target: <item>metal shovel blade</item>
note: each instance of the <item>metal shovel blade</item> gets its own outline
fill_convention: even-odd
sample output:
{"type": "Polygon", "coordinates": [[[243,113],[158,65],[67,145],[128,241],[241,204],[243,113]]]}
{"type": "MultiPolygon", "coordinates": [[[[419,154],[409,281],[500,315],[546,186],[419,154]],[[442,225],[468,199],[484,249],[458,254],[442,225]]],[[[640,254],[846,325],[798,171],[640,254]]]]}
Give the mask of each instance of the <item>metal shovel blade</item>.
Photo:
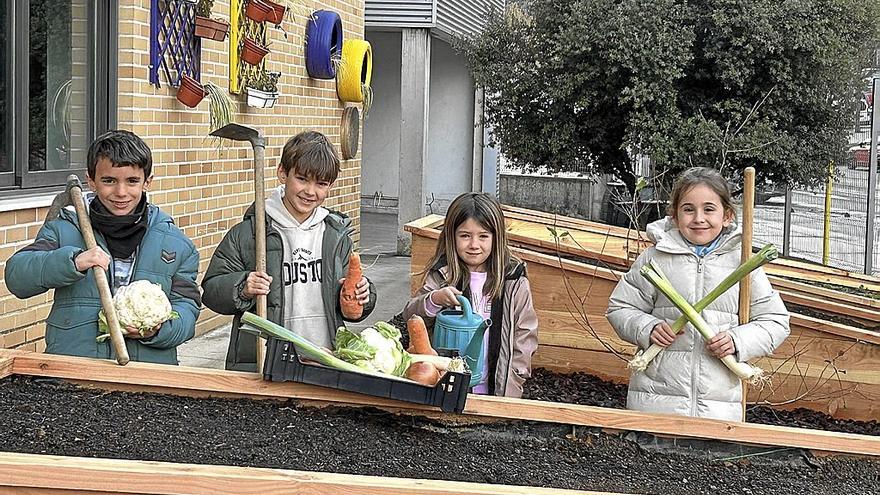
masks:
{"type": "Polygon", "coordinates": [[[210,133],[211,136],[238,141],[248,141],[254,144],[262,141],[263,137],[261,131],[250,127],[235,123],[230,123],[210,133]]]}

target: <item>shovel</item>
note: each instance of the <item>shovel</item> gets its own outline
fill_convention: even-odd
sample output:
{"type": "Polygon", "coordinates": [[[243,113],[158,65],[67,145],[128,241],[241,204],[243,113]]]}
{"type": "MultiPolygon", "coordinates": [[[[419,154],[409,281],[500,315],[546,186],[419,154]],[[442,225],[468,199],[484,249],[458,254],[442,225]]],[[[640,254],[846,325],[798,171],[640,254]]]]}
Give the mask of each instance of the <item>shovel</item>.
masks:
{"type": "MultiPolygon", "coordinates": [[[[235,141],[248,141],[252,146],[254,154],[255,226],[256,271],[266,272],[266,231],[265,196],[265,140],[262,132],[253,128],[235,123],[230,123],[210,133],[211,136],[228,139],[235,141]]],[[[256,315],[266,319],[267,307],[267,295],[256,295],[256,315]]],[[[262,338],[258,338],[256,350],[257,370],[262,374],[265,342],[262,338]]]]}
{"type": "MultiPolygon", "coordinates": [[[[75,208],[81,233],[87,250],[95,248],[97,245],[89,217],[85,207],[80,180],[77,175],[73,174],[68,177],[65,191],[56,196],[46,216],[46,221],[55,220],[64,206],[72,204],[75,208]]],[[[90,269],[97,286],[101,303],[110,331],[111,344],[116,353],[116,360],[119,365],[126,365],[130,360],[122,331],[114,305],[106,271],[101,266],[95,266],[90,269]]]]}

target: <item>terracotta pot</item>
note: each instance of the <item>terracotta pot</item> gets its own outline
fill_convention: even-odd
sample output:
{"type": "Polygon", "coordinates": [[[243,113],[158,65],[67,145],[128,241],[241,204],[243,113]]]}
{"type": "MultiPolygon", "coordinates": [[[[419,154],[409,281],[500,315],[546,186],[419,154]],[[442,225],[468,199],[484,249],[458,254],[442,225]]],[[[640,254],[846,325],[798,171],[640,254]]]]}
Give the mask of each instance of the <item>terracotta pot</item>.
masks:
{"type": "Polygon", "coordinates": [[[266,19],[267,21],[272,23],[276,25],[276,26],[281,24],[283,20],[286,9],[285,6],[270,0],[260,0],[273,9],[273,11],[266,19]]]}
{"type": "Polygon", "coordinates": [[[196,107],[205,96],[205,92],[203,87],[200,82],[197,81],[188,75],[183,75],[181,79],[177,94],[177,98],[180,102],[189,107],[192,108],[196,107]]]}
{"type": "Polygon", "coordinates": [[[224,22],[200,16],[195,16],[195,28],[194,33],[195,35],[204,39],[211,39],[217,41],[221,41],[225,40],[229,28],[229,24],[224,22]]]}
{"type": "Polygon", "coordinates": [[[241,60],[252,65],[258,65],[269,52],[269,49],[261,46],[249,38],[245,38],[240,55],[241,60]]]}
{"type": "Polygon", "coordinates": [[[274,20],[274,9],[262,0],[248,0],[248,2],[245,13],[248,18],[256,22],[263,22],[269,20],[274,20]]]}

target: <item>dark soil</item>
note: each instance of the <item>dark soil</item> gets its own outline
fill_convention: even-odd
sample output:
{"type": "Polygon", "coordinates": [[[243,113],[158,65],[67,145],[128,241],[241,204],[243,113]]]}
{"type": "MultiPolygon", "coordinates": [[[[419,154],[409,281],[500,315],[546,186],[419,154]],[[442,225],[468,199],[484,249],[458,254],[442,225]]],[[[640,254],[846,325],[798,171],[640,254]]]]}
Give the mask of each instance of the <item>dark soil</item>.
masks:
{"type": "MultiPolygon", "coordinates": [[[[625,408],[627,387],[623,384],[616,384],[582,372],[567,374],[555,373],[542,368],[533,371],[533,378],[527,381],[524,390],[524,398],[622,409],[625,408]]],[[[840,420],[818,412],[806,409],[784,410],[761,406],[755,406],[747,409],[747,422],[783,426],[788,426],[867,435],[880,436],[880,421],[870,421],[840,420]]]]}
{"type": "Polygon", "coordinates": [[[782,278],[794,281],[825,288],[849,294],[875,299],[880,299],[880,293],[869,289],[864,286],[861,286],[857,288],[848,286],[835,284],[824,282],[803,279],[795,277],[783,276],[779,276],[782,278]]]}
{"type": "Polygon", "coordinates": [[[857,328],[876,331],[880,329],[880,325],[874,324],[869,324],[864,321],[850,318],[838,314],[820,310],[797,304],[790,303],[786,303],[786,308],[791,312],[840,324],[851,326],[857,328]]]}
{"type": "MultiPolygon", "coordinates": [[[[625,409],[627,389],[627,385],[613,383],[582,372],[568,373],[556,373],[542,368],[534,369],[532,378],[525,383],[523,398],[529,399],[604,407],[620,409],[625,409]]],[[[791,410],[785,410],[763,406],[753,406],[747,409],[747,421],[753,423],[816,429],[828,431],[880,436],[880,421],[863,421],[836,419],[820,412],[802,408],[791,410]]],[[[404,318],[400,313],[388,322],[401,329],[404,348],[408,347],[408,337],[404,318]]]]}
{"type": "Polygon", "coordinates": [[[241,399],[201,399],[141,393],[103,392],[51,380],[14,377],[0,380],[0,450],[14,452],[207,464],[250,466],[358,474],[626,492],[676,494],[709,493],[781,493],[852,494],[876,493],[880,475],[880,463],[874,460],[840,457],[815,458],[800,450],[751,452],[747,455],[733,455],[718,442],[706,443],[700,450],[647,448],[645,443],[572,426],[513,421],[483,425],[461,426],[363,408],[307,408],[290,401],[261,401],[241,399]],[[704,448],[719,448],[714,454],[704,448]]]}
{"type": "MultiPolygon", "coordinates": [[[[626,385],[603,380],[587,373],[557,373],[541,368],[532,371],[532,378],[526,382],[522,398],[589,406],[609,407],[615,409],[626,409],[626,385]]],[[[813,410],[801,408],[790,410],[777,409],[766,406],[752,406],[746,410],[746,421],[760,424],[801,428],[867,435],[880,436],[880,421],[859,421],[844,419],[837,419],[813,410]]],[[[406,322],[402,314],[398,314],[388,322],[400,329],[403,335],[401,339],[404,348],[408,347],[409,337],[406,333],[406,322]]]]}

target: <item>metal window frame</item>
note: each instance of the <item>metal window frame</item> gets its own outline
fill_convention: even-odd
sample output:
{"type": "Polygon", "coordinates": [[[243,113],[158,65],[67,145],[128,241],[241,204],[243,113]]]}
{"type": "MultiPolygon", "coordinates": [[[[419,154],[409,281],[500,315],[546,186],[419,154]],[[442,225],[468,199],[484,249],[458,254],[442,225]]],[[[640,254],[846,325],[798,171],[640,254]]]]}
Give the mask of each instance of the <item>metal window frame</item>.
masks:
{"type": "MultiPolygon", "coordinates": [[[[8,145],[9,159],[13,166],[13,172],[0,173],[0,188],[6,189],[1,194],[5,196],[54,188],[64,183],[68,175],[75,172],[84,179],[87,165],[54,171],[29,171],[28,155],[29,145],[29,64],[29,22],[30,0],[1,0],[6,2],[9,15],[4,27],[7,33],[12,33],[7,43],[5,62],[9,79],[7,87],[8,113],[5,117],[9,124],[6,135],[1,137],[8,145]]],[[[99,134],[116,126],[118,58],[118,0],[88,0],[90,38],[88,54],[89,79],[87,139],[91,141],[99,134]]]]}

